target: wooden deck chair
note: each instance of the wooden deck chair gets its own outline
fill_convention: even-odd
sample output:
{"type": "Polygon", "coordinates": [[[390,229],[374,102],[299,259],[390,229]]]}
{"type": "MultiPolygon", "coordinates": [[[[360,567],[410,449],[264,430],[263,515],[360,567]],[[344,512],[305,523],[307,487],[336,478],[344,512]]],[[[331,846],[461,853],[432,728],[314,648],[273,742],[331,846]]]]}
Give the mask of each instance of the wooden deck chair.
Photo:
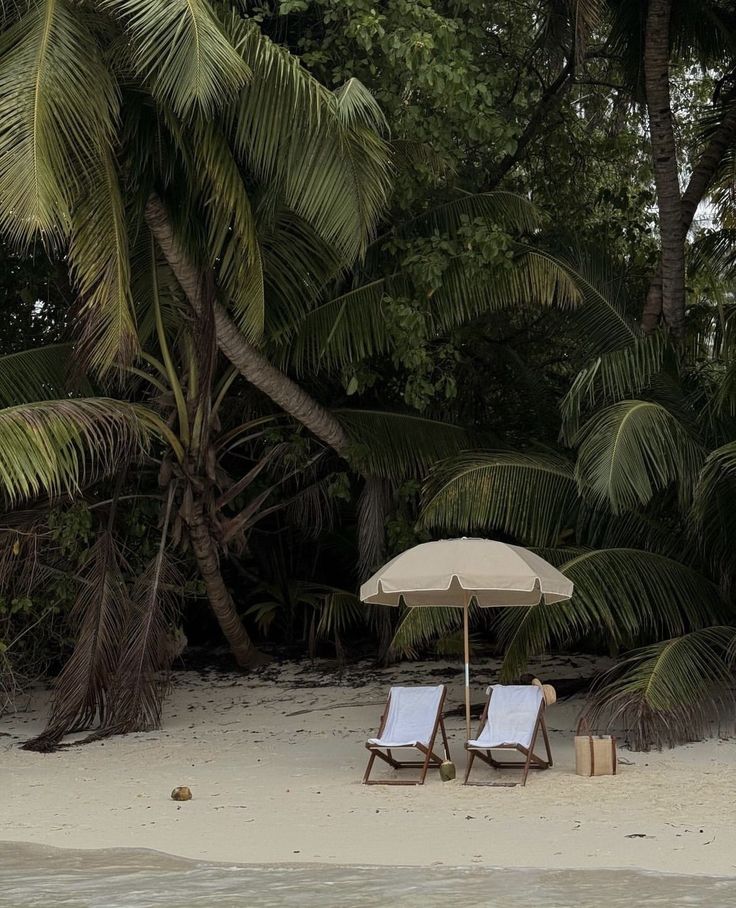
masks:
{"type": "MultiPolygon", "coordinates": [[[[546,769],[552,766],[552,758],[547,730],[544,719],[545,700],[541,688],[533,685],[513,686],[495,685],[487,689],[488,697],[481,719],[476,739],[467,741],[465,745],[468,755],[464,784],[468,784],[468,778],[476,756],[496,769],[513,767],[522,769],[521,785],[526,785],[529,768],[546,769]],[[515,750],[522,754],[525,760],[495,760],[492,751],[515,750]],[[534,751],[537,735],[541,728],[547,759],[540,757],[534,751]]],[[[490,783],[509,786],[519,783],[490,783]]]]}
{"type": "Polygon", "coordinates": [[[363,779],[364,784],[423,785],[429,768],[438,768],[443,761],[434,751],[435,739],[439,730],[442,736],[445,758],[449,760],[449,752],[443,717],[443,708],[447,687],[442,686],[391,687],[382,717],[377,737],[369,739],[365,746],[371,753],[363,779]],[[421,767],[419,779],[370,779],[371,770],[377,757],[397,770],[409,767],[421,767]],[[415,748],[423,755],[421,760],[401,760],[396,758],[392,751],[404,748],[415,748]]]}

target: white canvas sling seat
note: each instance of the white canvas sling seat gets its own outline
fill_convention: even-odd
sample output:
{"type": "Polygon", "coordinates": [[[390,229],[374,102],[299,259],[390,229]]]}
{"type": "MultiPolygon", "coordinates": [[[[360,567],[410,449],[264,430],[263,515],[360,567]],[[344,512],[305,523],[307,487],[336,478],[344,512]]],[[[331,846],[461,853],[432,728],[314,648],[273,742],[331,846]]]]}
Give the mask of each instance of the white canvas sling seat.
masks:
{"type": "Polygon", "coordinates": [[[530,768],[545,769],[552,766],[552,758],[544,716],[545,703],[542,688],[532,685],[495,685],[487,689],[488,696],[476,738],[465,743],[468,759],[464,783],[467,783],[476,756],[496,769],[513,767],[523,769],[521,785],[525,785],[530,768]],[[526,759],[507,761],[494,759],[492,751],[516,750],[526,759]],[[546,751],[546,759],[534,753],[537,734],[541,730],[546,751]]]}
{"type": "Polygon", "coordinates": [[[423,784],[429,767],[437,768],[444,761],[434,750],[437,732],[441,730],[445,759],[450,759],[442,712],[446,695],[446,686],[391,687],[380,723],[378,735],[368,740],[365,746],[371,752],[363,780],[364,784],[387,784],[410,785],[423,784]],[[376,758],[380,759],[396,770],[412,767],[421,767],[419,778],[411,779],[369,779],[376,758]],[[416,760],[398,760],[391,750],[400,748],[416,748],[423,758],[416,760]]]}

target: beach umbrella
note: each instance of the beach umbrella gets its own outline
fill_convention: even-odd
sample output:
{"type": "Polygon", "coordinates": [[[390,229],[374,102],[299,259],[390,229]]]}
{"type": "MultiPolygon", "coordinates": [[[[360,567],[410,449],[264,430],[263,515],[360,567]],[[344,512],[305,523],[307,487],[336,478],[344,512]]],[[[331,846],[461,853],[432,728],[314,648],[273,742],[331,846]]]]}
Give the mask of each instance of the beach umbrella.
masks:
{"type": "Polygon", "coordinates": [[[553,603],[569,599],[574,591],[572,582],[544,559],[524,548],[478,537],[434,541],[418,545],[402,553],[385,565],[361,586],[360,597],[365,603],[397,606],[403,601],[407,607],[463,607],[464,632],[466,725],[469,739],[470,731],[469,646],[468,613],[470,603],[474,600],[479,607],[534,607],[542,602],[553,603]]]}

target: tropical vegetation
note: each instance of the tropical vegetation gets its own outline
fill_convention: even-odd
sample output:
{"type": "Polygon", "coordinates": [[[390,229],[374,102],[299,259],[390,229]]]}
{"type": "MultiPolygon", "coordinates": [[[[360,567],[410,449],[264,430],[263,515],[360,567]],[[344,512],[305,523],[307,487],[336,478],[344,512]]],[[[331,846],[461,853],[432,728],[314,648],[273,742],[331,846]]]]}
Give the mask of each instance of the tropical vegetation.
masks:
{"type": "Polygon", "coordinates": [[[679,743],[707,732],[732,681],[736,647],[732,529],[736,483],[736,359],[732,225],[736,24],[730,4],[708,0],[696,14],[686,0],[531,0],[527,3],[429,0],[276,0],[258,3],[212,0],[34,0],[5,7],[0,35],[0,227],[4,268],[0,412],[0,477],[4,498],[0,579],[0,692],[8,704],[27,678],[56,674],[56,695],[47,728],[29,747],[55,749],[71,731],[99,736],[158,726],[169,667],[187,643],[225,641],[237,666],[252,669],[278,653],[370,653],[382,661],[447,649],[459,622],[454,611],[366,609],[355,598],[357,584],[389,556],[433,535],[481,533],[537,548],[575,582],[569,604],[473,617],[479,637],[504,655],[504,678],[518,677],[534,654],[580,645],[617,656],[616,669],[596,681],[587,706],[597,722],[623,720],[634,747],[679,743]]]}

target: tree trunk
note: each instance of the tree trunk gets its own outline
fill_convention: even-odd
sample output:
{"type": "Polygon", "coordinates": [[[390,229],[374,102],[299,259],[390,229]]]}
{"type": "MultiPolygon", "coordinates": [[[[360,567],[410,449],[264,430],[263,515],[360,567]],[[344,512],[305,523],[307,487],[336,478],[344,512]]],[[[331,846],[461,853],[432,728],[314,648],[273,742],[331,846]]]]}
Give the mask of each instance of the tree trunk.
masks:
{"type": "Polygon", "coordinates": [[[218,345],[221,351],[243,376],[282,409],[340,455],[346,457],[349,444],[346,433],[337,419],[290,378],[274,367],[258,349],[246,340],[223,306],[214,299],[212,282],[189,261],[177,242],[171,221],[161,200],[153,194],[146,205],[147,223],[189,302],[196,311],[201,312],[206,303],[212,303],[218,345]],[[211,300],[205,299],[208,293],[212,294],[211,300]]]}
{"type": "MultiPolygon", "coordinates": [[[[682,205],[670,99],[669,62],[669,41],[671,0],[649,0],[645,34],[644,63],[645,85],[655,182],[657,194],[662,255],[661,282],[662,314],[665,322],[675,336],[680,336],[684,330],[685,312],[685,265],[682,205]]],[[[658,291],[655,278],[649,292],[642,323],[645,331],[651,331],[656,325],[656,298],[658,291]]]]}
{"type": "Polygon", "coordinates": [[[228,643],[238,666],[246,670],[267,662],[268,658],[255,647],[237,613],[234,603],[221,574],[218,552],[205,512],[202,502],[195,500],[187,521],[190,542],[207,594],[211,608],[228,643]]]}
{"type": "MultiPolygon", "coordinates": [[[[722,120],[711,136],[692,172],[686,189],[682,196],[682,220],[683,242],[691,226],[697,209],[704,197],[719,167],[724,155],[736,138],[736,108],[733,97],[729,97],[726,101],[725,109],[722,120]]],[[[662,312],[662,265],[661,261],[651,282],[642,318],[642,327],[647,334],[656,329],[662,312]]]]}

